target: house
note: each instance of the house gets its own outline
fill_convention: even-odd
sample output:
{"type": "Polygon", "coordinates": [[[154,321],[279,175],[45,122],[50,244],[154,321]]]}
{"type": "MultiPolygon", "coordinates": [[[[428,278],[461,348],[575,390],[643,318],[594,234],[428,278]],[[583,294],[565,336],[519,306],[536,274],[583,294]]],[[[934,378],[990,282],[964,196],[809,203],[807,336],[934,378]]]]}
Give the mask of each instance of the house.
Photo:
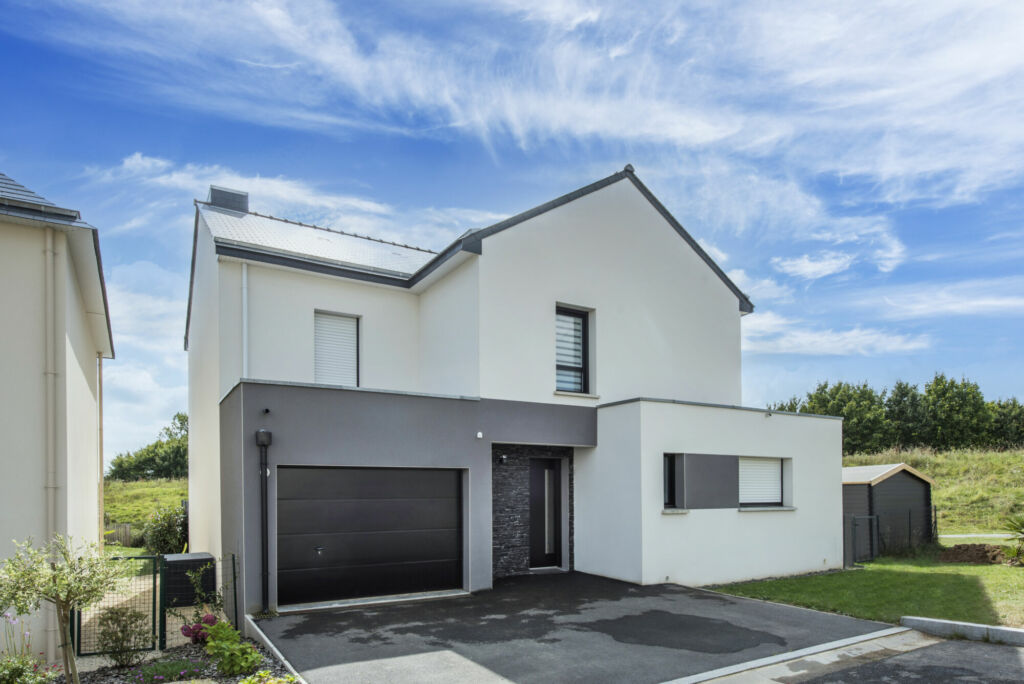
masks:
{"type": "Polygon", "coordinates": [[[489,589],[496,578],[543,569],[577,570],[633,582],[699,585],[841,567],[841,420],[741,407],[740,319],[753,305],[627,166],[624,170],[495,225],[466,233],[438,253],[250,212],[247,193],[212,187],[207,202],[197,202],[186,338],[190,394],[190,536],[193,550],[237,555],[240,597],[246,611],[409,592],[489,589]]]}
{"type": "MultiPolygon", "coordinates": [[[[15,551],[13,540],[45,540],[57,533],[71,536],[77,541],[98,542],[102,527],[102,362],[114,354],[97,230],[81,220],[79,212],[57,206],[0,173],[0,312],[5,324],[0,340],[0,355],[4,359],[0,398],[0,432],[4,437],[0,494],[6,513],[0,517],[0,560],[15,551]]],[[[56,656],[56,624],[49,623],[46,648],[50,659],[56,656]]]]}
{"type": "Polygon", "coordinates": [[[932,478],[904,463],[846,467],[842,469],[843,491],[844,547],[847,566],[867,558],[872,558],[883,551],[917,546],[934,540],[936,535],[934,509],[932,503],[931,488],[935,483],[932,478]]]}

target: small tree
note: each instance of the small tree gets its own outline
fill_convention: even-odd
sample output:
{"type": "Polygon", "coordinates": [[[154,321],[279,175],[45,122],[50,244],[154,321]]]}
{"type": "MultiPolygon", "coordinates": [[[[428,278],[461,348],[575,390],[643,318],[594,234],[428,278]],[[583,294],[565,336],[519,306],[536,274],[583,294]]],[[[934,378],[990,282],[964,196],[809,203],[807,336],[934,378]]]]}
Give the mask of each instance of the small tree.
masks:
{"type": "Polygon", "coordinates": [[[938,451],[984,445],[989,433],[991,417],[979,385],[964,378],[958,381],[938,372],[932,381],[926,384],[923,398],[925,423],[924,428],[927,443],[938,451]]]}
{"type": "Polygon", "coordinates": [[[65,677],[67,681],[80,684],[73,648],[70,639],[70,622],[72,609],[81,610],[99,601],[128,575],[128,567],[121,561],[116,561],[107,556],[94,544],[85,545],[76,551],[70,538],[58,534],[45,546],[34,548],[31,540],[16,544],[18,551],[0,566],[0,606],[13,608],[20,614],[29,614],[38,610],[43,601],[53,604],[57,615],[65,677]]]}
{"type": "Polygon", "coordinates": [[[891,426],[895,446],[901,449],[909,448],[921,444],[922,437],[921,433],[924,420],[924,407],[922,397],[916,385],[912,385],[903,381],[896,381],[885,401],[885,415],[891,426]]]}

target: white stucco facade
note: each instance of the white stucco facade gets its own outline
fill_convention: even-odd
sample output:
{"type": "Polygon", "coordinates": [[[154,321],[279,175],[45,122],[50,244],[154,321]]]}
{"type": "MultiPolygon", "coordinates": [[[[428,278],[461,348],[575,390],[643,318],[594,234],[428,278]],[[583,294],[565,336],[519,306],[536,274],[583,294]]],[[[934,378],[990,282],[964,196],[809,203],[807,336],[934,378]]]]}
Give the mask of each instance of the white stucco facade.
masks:
{"type": "MultiPolygon", "coordinates": [[[[420,259],[425,271],[396,278],[379,265],[411,257],[399,247],[374,246],[376,266],[354,271],[347,261],[329,265],[320,253],[296,260],[291,245],[319,243],[290,240],[287,231],[321,228],[273,226],[263,244],[241,244],[264,228],[243,211],[236,223],[224,206],[209,215],[198,209],[189,324],[190,423],[190,536],[193,550],[220,554],[221,471],[221,453],[240,453],[233,445],[250,443],[252,435],[220,435],[220,402],[243,379],[297,385],[314,384],[314,315],[319,312],[358,318],[358,376],[360,388],[406,393],[592,408],[596,412],[597,446],[574,448],[574,555],[578,570],[639,583],[672,582],[699,585],[841,567],[841,420],[736,409],[741,400],[740,318],[752,305],[628,170],[492,229],[467,234],[439,256],[420,259]],[[739,502],[665,514],[662,498],[664,454],[783,458],[785,510],[740,509],[739,502]],[[556,307],[586,311],[589,390],[578,394],[556,391],[556,307]]],[[[488,511],[474,511],[471,525],[487,525],[488,511]]],[[[429,454],[421,460],[438,467],[429,454]]]]}
{"type": "Polygon", "coordinates": [[[669,582],[695,586],[842,568],[841,501],[841,421],[833,418],[655,401],[638,401],[598,409],[599,445],[591,450],[578,450],[575,464],[577,483],[577,570],[645,584],[669,582]],[[663,455],[687,453],[784,459],[783,508],[742,508],[738,505],[718,508],[666,510],[663,504],[663,455]],[[629,541],[628,563],[607,547],[610,538],[629,541]],[[606,505],[614,497],[626,503],[624,507],[606,505]]]}
{"type": "MultiPolygon", "coordinates": [[[[0,313],[4,321],[4,333],[0,337],[0,358],[5,359],[0,386],[0,428],[6,439],[0,455],[0,497],[6,513],[0,517],[0,560],[15,552],[13,540],[43,542],[54,534],[70,535],[76,543],[98,543],[102,537],[101,389],[102,359],[113,357],[95,230],[77,220],[77,213],[44,204],[33,210],[33,203],[13,199],[0,210],[0,313]],[[50,217],[49,210],[63,213],[50,217]]],[[[34,645],[51,659],[56,656],[56,629],[37,615],[33,620],[34,645]]]]}

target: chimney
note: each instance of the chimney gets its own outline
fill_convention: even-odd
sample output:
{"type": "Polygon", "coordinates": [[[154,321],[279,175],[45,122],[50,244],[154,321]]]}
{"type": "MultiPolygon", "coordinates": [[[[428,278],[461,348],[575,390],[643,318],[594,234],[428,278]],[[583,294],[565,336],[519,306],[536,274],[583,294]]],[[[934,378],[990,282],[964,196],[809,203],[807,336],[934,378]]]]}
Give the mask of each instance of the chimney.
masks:
{"type": "Polygon", "coordinates": [[[229,210],[246,213],[248,212],[248,193],[212,185],[211,184],[207,201],[210,205],[229,210]]]}

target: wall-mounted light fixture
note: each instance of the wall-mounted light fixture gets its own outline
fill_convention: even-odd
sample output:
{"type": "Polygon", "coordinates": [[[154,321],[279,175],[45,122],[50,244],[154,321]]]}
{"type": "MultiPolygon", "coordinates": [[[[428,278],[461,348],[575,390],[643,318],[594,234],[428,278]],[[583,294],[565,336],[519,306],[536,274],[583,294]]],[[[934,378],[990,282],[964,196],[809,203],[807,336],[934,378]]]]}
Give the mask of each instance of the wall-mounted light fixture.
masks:
{"type": "Polygon", "coordinates": [[[500,464],[504,465],[507,464],[508,458],[509,457],[505,454],[501,454],[498,459],[500,463],[500,464]]]}

